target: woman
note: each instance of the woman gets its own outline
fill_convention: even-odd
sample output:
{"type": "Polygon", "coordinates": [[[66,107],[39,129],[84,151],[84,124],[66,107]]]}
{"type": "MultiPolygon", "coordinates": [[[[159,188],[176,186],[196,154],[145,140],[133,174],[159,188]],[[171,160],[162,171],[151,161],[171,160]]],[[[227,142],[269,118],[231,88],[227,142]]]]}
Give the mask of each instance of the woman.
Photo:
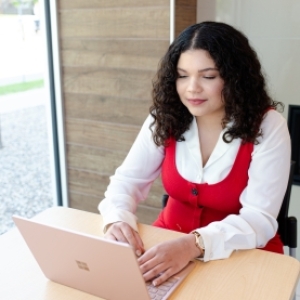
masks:
{"type": "Polygon", "coordinates": [[[277,217],[287,185],[290,161],[290,139],[285,119],[275,110],[283,105],[271,99],[266,91],[265,82],[257,56],[244,35],[232,27],[223,23],[211,22],[205,22],[191,26],[183,31],[170,47],[162,60],[153,85],[153,104],[150,109],[150,114],[143,126],[126,159],[113,176],[105,194],[105,198],[98,207],[103,217],[107,238],[131,244],[136,251],[141,270],[146,281],[159,275],[152,283],[158,285],[183,268],[191,259],[199,258],[205,261],[228,258],[234,250],[259,248],[283,254],[283,246],[277,233],[277,217]],[[161,173],[164,189],[170,196],[166,207],[153,225],[189,233],[181,238],[159,244],[145,252],[137,230],[135,214],[137,205],[146,198],[152,183],[161,173]]]}

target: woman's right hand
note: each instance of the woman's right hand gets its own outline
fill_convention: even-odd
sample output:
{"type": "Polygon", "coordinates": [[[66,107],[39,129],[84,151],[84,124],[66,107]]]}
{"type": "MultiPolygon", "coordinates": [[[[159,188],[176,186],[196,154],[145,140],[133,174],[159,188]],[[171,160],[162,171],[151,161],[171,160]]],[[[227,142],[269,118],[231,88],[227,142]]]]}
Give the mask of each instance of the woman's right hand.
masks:
{"type": "Polygon", "coordinates": [[[124,222],[117,222],[109,225],[104,237],[111,240],[127,243],[132,246],[137,256],[141,256],[145,251],[143,243],[140,236],[138,232],[137,232],[128,224],[124,222]]]}

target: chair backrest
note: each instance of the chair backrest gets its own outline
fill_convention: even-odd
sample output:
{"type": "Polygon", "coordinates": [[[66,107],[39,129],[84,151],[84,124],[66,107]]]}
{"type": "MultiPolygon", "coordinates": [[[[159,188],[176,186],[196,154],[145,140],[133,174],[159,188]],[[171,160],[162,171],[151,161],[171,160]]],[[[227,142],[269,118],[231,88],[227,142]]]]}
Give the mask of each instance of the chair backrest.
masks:
{"type": "Polygon", "coordinates": [[[289,177],[288,183],[285,195],[282,204],[277,220],[279,225],[278,230],[279,233],[282,241],[285,246],[287,246],[295,248],[292,244],[296,244],[296,235],[297,235],[293,230],[294,226],[290,226],[290,224],[297,221],[292,218],[294,217],[289,217],[288,214],[290,201],[290,197],[293,178],[295,163],[294,161],[291,161],[289,177]]]}

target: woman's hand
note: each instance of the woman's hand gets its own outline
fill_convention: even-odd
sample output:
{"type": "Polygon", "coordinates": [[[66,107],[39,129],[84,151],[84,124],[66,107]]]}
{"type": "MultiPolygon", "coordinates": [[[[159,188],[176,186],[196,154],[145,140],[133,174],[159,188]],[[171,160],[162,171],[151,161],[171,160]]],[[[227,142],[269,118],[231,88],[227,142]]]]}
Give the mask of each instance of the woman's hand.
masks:
{"type": "Polygon", "coordinates": [[[138,233],[133,229],[132,229],[130,225],[124,222],[117,222],[109,225],[109,227],[104,236],[104,237],[108,239],[122,242],[127,243],[133,247],[137,256],[141,256],[145,251],[144,248],[143,243],[138,233]]]}
{"type": "Polygon", "coordinates": [[[186,234],[188,235],[173,240],[161,243],[153,247],[145,252],[138,260],[145,282],[155,278],[152,283],[156,286],[159,285],[168,279],[168,278],[177,273],[185,267],[189,262],[191,260],[201,255],[200,249],[196,247],[195,242],[195,238],[193,234],[186,234]]]}

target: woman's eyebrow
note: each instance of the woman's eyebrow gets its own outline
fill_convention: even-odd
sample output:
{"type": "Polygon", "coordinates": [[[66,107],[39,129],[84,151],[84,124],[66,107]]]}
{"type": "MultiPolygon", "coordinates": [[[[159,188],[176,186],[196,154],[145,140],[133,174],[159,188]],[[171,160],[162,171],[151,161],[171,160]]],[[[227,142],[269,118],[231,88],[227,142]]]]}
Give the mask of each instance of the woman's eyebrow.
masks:
{"type": "MultiPolygon", "coordinates": [[[[197,71],[199,72],[199,73],[213,70],[214,71],[218,71],[218,69],[214,67],[207,67],[209,68],[205,68],[197,71]]],[[[178,71],[187,72],[187,71],[181,68],[177,68],[178,71]]]]}
{"type": "Polygon", "coordinates": [[[199,72],[212,71],[210,70],[214,71],[218,71],[218,69],[214,67],[210,67],[203,69],[197,71],[199,72]]]}

